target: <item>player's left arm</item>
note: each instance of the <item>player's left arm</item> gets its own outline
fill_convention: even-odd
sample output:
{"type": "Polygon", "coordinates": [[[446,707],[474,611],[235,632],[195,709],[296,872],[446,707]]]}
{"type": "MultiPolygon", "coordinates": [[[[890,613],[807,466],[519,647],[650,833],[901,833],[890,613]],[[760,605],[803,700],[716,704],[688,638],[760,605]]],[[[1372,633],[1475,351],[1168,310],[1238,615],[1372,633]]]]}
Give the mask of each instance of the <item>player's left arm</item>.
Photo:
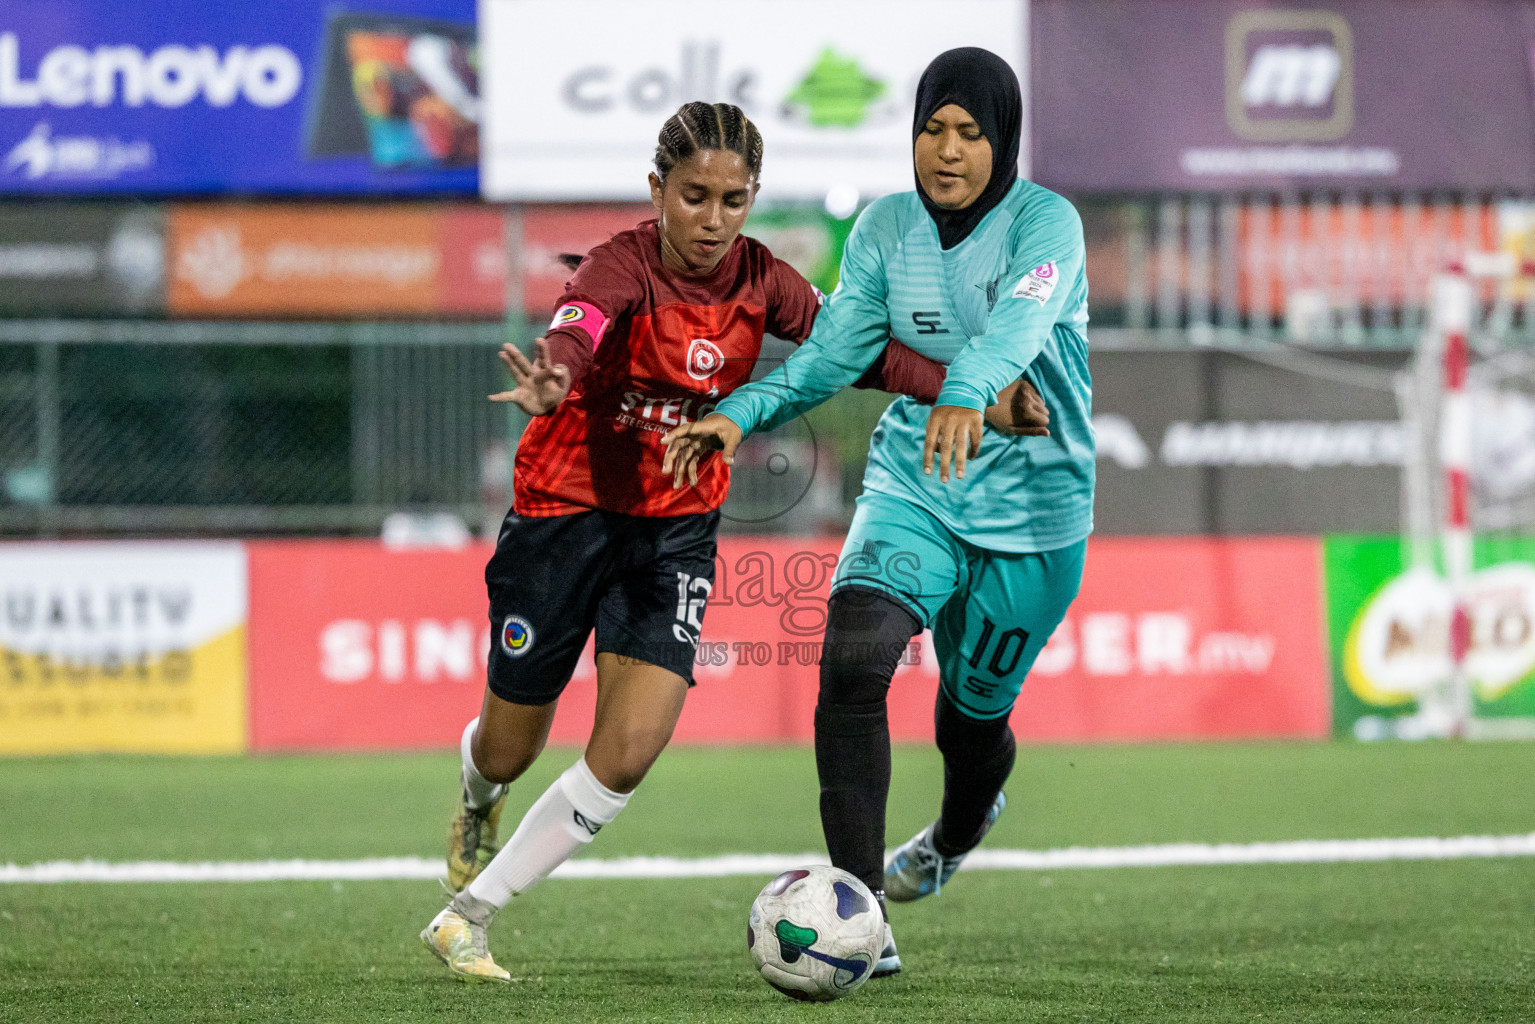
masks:
{"type": "MultiPolygon", "coordinates": [[[[878,390],[893,394],[910,396],[922,404],[933,405],[942,386],[946,370],[944,365],[921,354],[891,336],[870,367],[851,385],[856,388],[878,390]]],[[[775,336],[799,345],[811,335],[816,315],[827,298],[788,263],[776,259],[768,280],[767,330],[775,336]]]]}
{"type": "Polygon", "coordinates": [[[869,368],[890,338],[885,282],[877,245],[869,239],[871,215],[881,207],[878,202],[861,213],[844,249],[838,287],[815,314],[809,336],[784,362],[761,379],[738,388],[701,419],[677,427],[662,438],[667,447],[661,472],[672,475],[675,488],[695,481],[700,460],[717,450],[726,465],[733,465],[734,452],[743,439],[756,430],[769,430],[814,407],[857,379],[869,368]]]}
{"type": "Polygon", "coordinates": [[[963,478],[967,459],[979,453],[983,410],[997,402],[997,396],[1023,373],[1045,347],[1056,324],[1071,315],[1065,308],[1084,265],[1085,253],[1080,217],[1067,201],[1057,197],[1047,210],[1020,224],[1013,234],[1003,288],[992,311],[985,334],[973,338],[950,364],[945,383],[929,418],[923,456],[924,473],[932,473],[936,457],[941,481],[948,482],[951,465],[956,475],[963,478]]]}

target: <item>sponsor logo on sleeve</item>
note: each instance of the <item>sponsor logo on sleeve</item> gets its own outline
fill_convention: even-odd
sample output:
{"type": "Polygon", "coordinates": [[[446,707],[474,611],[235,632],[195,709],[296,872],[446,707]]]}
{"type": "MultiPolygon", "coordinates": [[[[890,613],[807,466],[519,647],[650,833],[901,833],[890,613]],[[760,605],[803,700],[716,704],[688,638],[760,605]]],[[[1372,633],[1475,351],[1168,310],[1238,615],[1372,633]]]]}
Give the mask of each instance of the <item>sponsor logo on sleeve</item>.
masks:
{"type": "Polygon", "coordinates": [[[585,313],[579,305],[566,304],[557,310],[550,325],[550,330],[580,322],[585,318],[585,313]]]}
{"type": "Polygon", "coordinates": [[[1013,292],[1013,297],[1032,299],[1043,305],[1048,301],[1056,286],[1058,278],[1058,271],[1055,262],[1047,262],[1029,271],[1019,282],[1013,292]]]}

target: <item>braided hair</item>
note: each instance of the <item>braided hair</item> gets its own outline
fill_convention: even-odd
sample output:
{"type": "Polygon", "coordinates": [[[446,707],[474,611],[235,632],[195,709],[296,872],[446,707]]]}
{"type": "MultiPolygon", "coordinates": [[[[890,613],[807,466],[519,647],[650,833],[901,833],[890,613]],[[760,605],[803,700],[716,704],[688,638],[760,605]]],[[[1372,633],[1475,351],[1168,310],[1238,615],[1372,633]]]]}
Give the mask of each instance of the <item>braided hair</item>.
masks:
{"type": "Polygon", "coordinates": [[[755,181],[760,173],[763,150],[762,138],[757,128],[736,105],[695,101],[684,104],[662,127],[654,160],[657,176],[663,183],[673,167],[703,150],[723,150],[733,152],[741,157],[751,179],[755,181]]]}

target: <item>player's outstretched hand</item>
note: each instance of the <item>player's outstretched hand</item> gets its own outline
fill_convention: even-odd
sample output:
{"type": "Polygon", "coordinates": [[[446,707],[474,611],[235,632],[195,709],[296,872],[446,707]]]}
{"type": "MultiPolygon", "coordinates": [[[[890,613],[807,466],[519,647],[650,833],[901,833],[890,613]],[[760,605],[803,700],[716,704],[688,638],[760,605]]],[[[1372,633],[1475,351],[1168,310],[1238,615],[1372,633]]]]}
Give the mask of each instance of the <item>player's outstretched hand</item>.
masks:
{"type": "Polygon", "coordinates": [[[931,475],[937,454],[940,482],[949,482],[951,464],[957,477],[964,478],[968,458],[978,456],[983,429],[983,417],[980,411],[958,406],[937,405],[928,418],[923,458],[924,474],[931,475]]]}
{"type": "Polygon", "coordinates": [[[741,428],[733,421],[722,414],[712,413],[697,421],[685,423],[665,435],[662,440],[668,447],[662,463],[662,474],[672,474],[674,489],[682,488],[684,482],[696,486],[698,465],[710,452],[719,451],[726,466],[733,465],[736,450],[743,438],[741,428]]]}
{"type": "Polygon", "coordinates": [[[1049,411],[1042,398],[1027,377],[1021,377],[998,393],[997,402],[985,410],[985,422],[1002,434],[1010,436],[1049,436],[1049,411]]]}
{"type": "Polygon", "coordinates": [[[541,337],[536,339],[537,357],[532,362],[515,346],[509,343],[503,345],[498,357],[506,366],[516,385],[513,389],[490,395],[489,399],[494,402],[511,402],[531,416],[547,415],[568,395],[570,388],[570,374],[565,364],[551,364],[546,340],[541,337]]]}

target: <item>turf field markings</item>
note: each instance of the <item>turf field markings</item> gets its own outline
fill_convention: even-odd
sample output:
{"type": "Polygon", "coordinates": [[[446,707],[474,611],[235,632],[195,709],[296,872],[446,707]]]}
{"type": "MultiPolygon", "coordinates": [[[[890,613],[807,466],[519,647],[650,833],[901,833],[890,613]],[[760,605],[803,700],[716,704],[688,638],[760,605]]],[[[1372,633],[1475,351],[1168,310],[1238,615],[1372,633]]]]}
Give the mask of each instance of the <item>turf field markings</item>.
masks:
{"type": "MultiPolygon", "coordinates": [[[[1075,847],[1046,850],[981,849],[972,854],[961,869],[1034,871],[1109,868],[1374,862],[1397,860],[1449,860],[1535,856],[1535,833],[1524,835],[1402,838],[1210,844],[1181,843],[1117,847],[1075,847]]],[[[0,863],[0,883],[42,884],[76,882],[244,882],[310,880],[343,881],[436,879],[443,874],[443,860],[414,857],[393,857],[350,860],[284,860],[205,862],[142,861],[138,862],[58,861],[21,865],[0,863]]],[[[774,874],[807,864],[826,863],[824,854],[734,854],[702,858],[640,857],[571,860],[556,870],[553,877],[568,879],[676,879],[774,874]]]]}

